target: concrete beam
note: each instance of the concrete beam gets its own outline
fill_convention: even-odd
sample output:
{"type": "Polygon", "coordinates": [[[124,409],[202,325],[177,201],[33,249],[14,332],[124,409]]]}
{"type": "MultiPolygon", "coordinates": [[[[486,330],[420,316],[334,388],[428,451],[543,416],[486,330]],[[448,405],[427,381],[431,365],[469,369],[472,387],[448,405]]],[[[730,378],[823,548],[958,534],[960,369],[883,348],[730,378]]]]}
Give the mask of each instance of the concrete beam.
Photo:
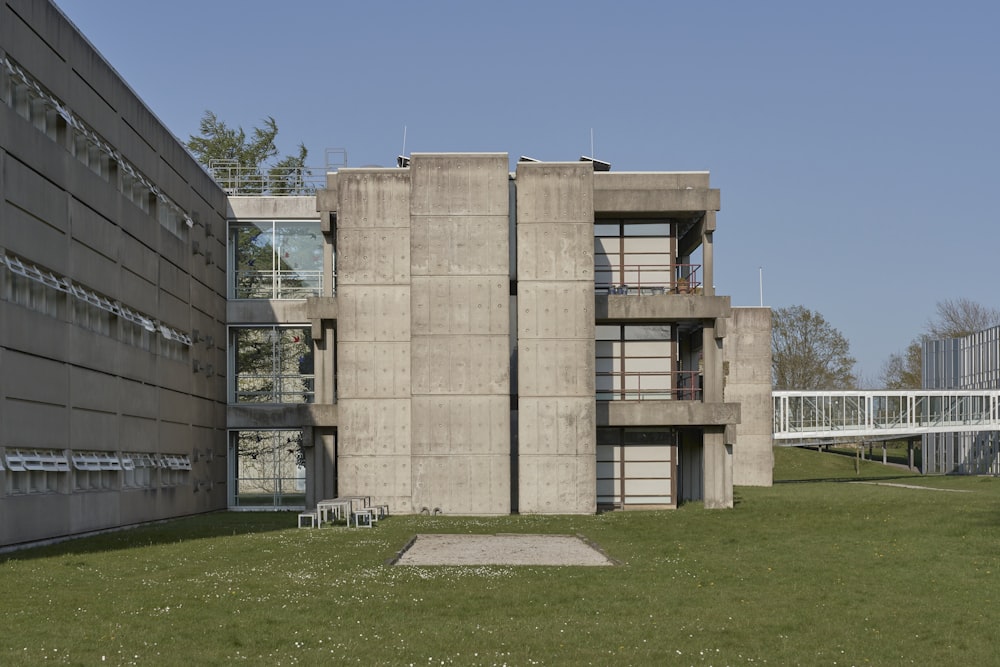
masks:
{"type": "Polygon", "coordinates": [[[725,426],[731,424],[738,424],[741,420],[741,406],[737,403],[704,403],[696,401],[666,400],[652,400],[648,401],[613,401],[597,403],[597,426],[725,426]]]}
{"type": "Polygon", "coordinates": [[[672,214],[679,214],[698,211],[716,211],[721,208],[719,189],[699,188],[671,189],[652,187],[648,189],[638,187],[633,183],[613,188],[600,188],[601,178],[595,178],[594,197],[594,215],[613,214],[619,217],[624,214],[635,213],[647,216],[653,215],[668,217],[672,214]]]}
{"type": "Polygon", "coordinates": [[[664,295],[595,295],[595,316],[598,323],[612,321],[653,322],[667,320],[714,320],[721,317],[729,317],[731,313],[730,296],[710,296],[675,294],[664,295]]]}
{"type": "Polygon", "coordinates": [[[327,427],[336,427],[338,423],[338,406],[334,404],[300,404],[296,405],[228,405],[227,410],[227,429],[296,429],[308,426],[327,427]]]}
{"type": "Polygon", "coordinates": [[[232,219],[242,220],[263,219],[291,219],[314,220],[318,219],[316,196],[232,196],[227,198],[227,218],[232,219]]]}

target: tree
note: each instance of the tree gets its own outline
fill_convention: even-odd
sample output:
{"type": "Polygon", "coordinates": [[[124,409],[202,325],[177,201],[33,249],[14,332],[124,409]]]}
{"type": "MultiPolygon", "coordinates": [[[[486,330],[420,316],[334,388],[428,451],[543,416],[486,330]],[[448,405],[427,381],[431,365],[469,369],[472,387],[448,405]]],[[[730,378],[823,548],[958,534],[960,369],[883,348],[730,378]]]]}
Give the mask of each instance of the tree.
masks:
{"type": "Polygon", "coordinates": [[[262,127],[254,127],[249,138],[242,127],[231,128],[211,111],[206,111],[200,122],[200,136],[192,135],[186,145],[198,161],[210,171],[216,180],[228,193],[238,195],[258,195],[267,193],[278,195],[308,193],[311,189],[305,182],[305,177],[311,174],[304,166],[308,150],[300,143],[297,155],[286,156],[272,163],[279,153],[275,144],[278,128],[275,120],[271,116],[265,119],[262,127]]]}
{"type": "Polygon", "coordinates": [[[903,352],[892,354],[882,367],[881,376],[883,388],[893,390],[922,389],[922,343],[921,339],[914,339],[903,352]]]}
{"type": "Polygon", "coordinates": [[[964,337],[1000,324],[1000,309],[988,307],[966,298],[956,298],[938,302],[936,308],[936,317],[928,321],[926,328],[927,335],[932,339],[953,338],[964,337]]]}
{"type": "Polygon", "coordinates": [[[772,368],[774,388],[780,390],[834,390],[851,388],[857,383],[853,371],[855,359],[850,356],[849,344],[846,338],[819,314],[800,306],[774,309],[772,324],[772,368]]]}

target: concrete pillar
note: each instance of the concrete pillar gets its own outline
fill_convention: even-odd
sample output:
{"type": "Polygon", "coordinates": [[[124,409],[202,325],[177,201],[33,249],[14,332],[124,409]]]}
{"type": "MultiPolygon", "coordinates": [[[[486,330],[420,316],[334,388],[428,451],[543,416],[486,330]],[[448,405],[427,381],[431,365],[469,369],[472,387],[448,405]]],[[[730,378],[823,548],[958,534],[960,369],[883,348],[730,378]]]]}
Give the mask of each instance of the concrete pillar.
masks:
{"type": "MultiPolygon", "coordinates": [[[[709,296],[715,296],[714,281],[714,253],[713,232],[706,232],[704,235],[702,248],[703,260],[703,294],[709,296]]],[[[714,215],[714,212],[706,212],[706,215],[714,215]]]]}
{"type": "Polygon", "coordinates": [[[703,449],[704,469],[703,487],[704,506],[709,509],[733,508],[733,447],[724,442],[724,429],[713,427],[705,428],[703,449]]]}
{"type": "Polygon", "coordinates": [[[516,180],[517,246],[518,507],[520,513],[596,513],[596,431],[594,315],[593,169],[589,163],[523,163],[518,163],[516,180]]]}
{"type": "Polygon", "coordinates": [[[773,477],[773,404],[771,394],[771,312],[769,308],[732,308],[732,317],[726,320],[728,333],[723,352],[725,361],[724,396],[725,402],[741,404],[741,421],[735,427],[733,474],[735,485],[771,486],[773,477]]]}
{"type": "Polygon", "coordinates": [[[509,162],[507,154],[411,155],[410,229],[411,315],[410,319],[412,495],[414,511],[439,509],[446,514],[509,514],[511,505],[510,480],[510,375],[509,162]]]}
{"type": "Polygon", "coordinates": [[[410,170],[390,169],[343,169],[337,176],[338,199],[337,214],[337,375],[338,411],[337,470],[339,495],[371,495],[380,502],[389,504],[392,511],[404,513],[411,511],[410,375],[411,301],[410,278],[410,170]]]}

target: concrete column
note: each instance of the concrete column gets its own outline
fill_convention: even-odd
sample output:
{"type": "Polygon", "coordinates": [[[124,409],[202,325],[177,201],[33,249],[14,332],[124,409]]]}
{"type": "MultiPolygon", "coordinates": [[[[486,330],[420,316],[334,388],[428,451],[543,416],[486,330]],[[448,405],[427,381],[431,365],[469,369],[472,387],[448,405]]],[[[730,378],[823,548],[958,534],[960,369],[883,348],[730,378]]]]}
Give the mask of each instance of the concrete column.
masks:
{"type": "Polygon", "coordinates": [[[725,443],[724,430],[716,427],[705,428],[703,449],[704,465],[704,479],[703,483],[704,505],[707,509],[733,508],[733,451],[732,446],[725,443]]]}
{"type": "Polygon", "coordinates": [[[596,424],[594,327],[593,172],[589,163],[518,163],[516,181],[517,222],[518,448],[518,511],[522,513],[594,513],[596,509],[596,424]]]}
{"type": "MultiPolygon", "coordinates": [[[[714,281],[714,252],[713,233],[709,231],[704,234],[702,247],[703,263],[703,294],[707,296],[715,296],[714,281]]],[[[706,215],[714,215],[714,212],[706,212],[706,215]]]]}
{"type": "Polygon", "coordinates": [[[767,308],[733,308],[731,318],[726,319],[728,333],[723,351],[724,365],[724,398],[727,403],[738,403],[741,407],[741,422],[734,426],[734,485],[771,486],[773,477],[773,404],[771,394],[771,311],[767,308]]]}
{"type": "Polygon", "coordinates": [[[412,499],[414,511],[439,509],[446,514],[510,514],[510,349],[509,162],[507,154],[413,154],[410,161],[411,183],[411,402],[412,499]]]}
{"type": "Polygon", "coordinates": [[[337,373],[338,413],[337,470],[339,495],[371,495],[397,513],[411,511],[410,370],[410,170],[390,169],[344,169],[338,173],[337,240],[337,373]]]}
{"type": "Polygon", "coordinates": [[[723,388],[722,343],[721,339],[716,337],[716,328],[714,323],[710,323],[702,329],[703,341],[702,351],[703,357],[703,381],[704,385],[703,392],[703,403],[721,403],[723,399],[723,388]]]}

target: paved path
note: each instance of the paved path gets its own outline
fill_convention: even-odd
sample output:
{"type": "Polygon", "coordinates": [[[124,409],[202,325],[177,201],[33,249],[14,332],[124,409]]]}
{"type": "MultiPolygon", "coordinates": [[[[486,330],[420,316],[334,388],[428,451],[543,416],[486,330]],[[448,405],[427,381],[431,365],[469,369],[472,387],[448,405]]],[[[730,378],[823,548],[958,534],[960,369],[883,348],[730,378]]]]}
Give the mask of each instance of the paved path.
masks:
{"type": "Polygon", "coordinates": [[[865,481],[856,481],[850,483],[898,487],[901,488],[915,489],[936,491],[966,493],[971,493],[974,492],[970,490],[950,489],[944,489],[931,487],[907,484],[885,482],[865,481]]]}

